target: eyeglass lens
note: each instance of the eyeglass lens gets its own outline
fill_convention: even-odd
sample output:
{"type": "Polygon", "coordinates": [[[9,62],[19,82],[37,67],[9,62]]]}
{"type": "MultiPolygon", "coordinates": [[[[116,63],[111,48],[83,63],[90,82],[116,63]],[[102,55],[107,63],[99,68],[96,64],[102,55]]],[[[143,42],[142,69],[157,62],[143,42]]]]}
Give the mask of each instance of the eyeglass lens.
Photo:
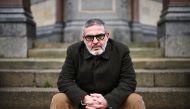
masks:
{"type": "Polygon", "coordinates": [[[98,41],[99,41],[104,39],[105,35],[105,33],[103,34],[104,33],[100,34],[94,35],[89,35],[85,36],[85,39],[88,41],[93,41],[95,36],[98,41]]]}

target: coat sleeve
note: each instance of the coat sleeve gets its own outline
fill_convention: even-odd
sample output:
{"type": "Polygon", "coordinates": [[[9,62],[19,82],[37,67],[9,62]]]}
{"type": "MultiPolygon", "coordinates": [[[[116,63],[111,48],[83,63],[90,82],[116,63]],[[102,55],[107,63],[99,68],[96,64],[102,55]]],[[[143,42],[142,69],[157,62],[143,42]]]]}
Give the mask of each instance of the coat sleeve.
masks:
{"type": "Polygon", "coordinates": [[[81,101],[87,93],[83,90],[79,88],[77,84],[75,83],[75,79],[76,71],[74,63],[74,56],[72,56],[73,54],[71,49],[73,48],[69,47],[67,51],[67,54],[65,62],[62,68],[62,71],[60,73],[57,84],[58,86],[59,91],[65,93],[74,104],[74,105],[79,106],[81,101]]]}
{"type": "Polygon", "coordinates": [[[120,79],[117,87],[112,90],[112,91],[104,96],[108,103],[109,107],[112,107],[112,109],[119,109],[119,108],[129,95],[135,91],[136,87],[135,70],[134,72],[133,64],[129,55],[129,51],[125,53],[122,59],[121,66],[120,75],[120,79]]]}

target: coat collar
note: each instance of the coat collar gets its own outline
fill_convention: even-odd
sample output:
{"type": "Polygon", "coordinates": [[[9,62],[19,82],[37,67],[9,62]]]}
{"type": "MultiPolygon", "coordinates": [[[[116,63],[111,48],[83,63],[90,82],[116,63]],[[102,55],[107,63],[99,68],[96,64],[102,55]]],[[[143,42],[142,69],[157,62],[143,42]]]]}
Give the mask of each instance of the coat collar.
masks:
{"type": "MultiPolygon", "coordinates": [[[[111,44],[109,40],[108,40],[105,51],[100,55],[96,57],[100,57],[105,59],[109,59],[110,57],[111,44]]],[[[87,59],[94,57],[95,57],[97,56],[93,56],[87,49],[85,44],[84,43],[85,48],[84,46],[84,58],[87,59]]]]}

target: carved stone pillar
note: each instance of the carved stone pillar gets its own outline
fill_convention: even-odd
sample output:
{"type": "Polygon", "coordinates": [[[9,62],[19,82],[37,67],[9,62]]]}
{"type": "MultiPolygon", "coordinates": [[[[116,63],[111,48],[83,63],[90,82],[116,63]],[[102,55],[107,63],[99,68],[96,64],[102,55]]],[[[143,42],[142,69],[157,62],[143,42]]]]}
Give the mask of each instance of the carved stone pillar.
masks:
{"type": "Polygon", "coordinates": [[[164,50],[164,55],[167,57],[190,57],[190,16],[190,1],[188,0],[163,0],[163,8],[159,23],[158,24],[158,33],[160,40],[161,46],[164,50]]]}
{"type": "Polygon", "coordinates": [[[143,37],[141,25],[139,21],[139,13],[140,15],[139,10],[139,0],[131,0],[131,37],[133,42],[142,42],[143,41],[143,37]]]}
{"type": "Polygon", "coordinates": [[[35,24],[32,17],[30,9],[30,0],[1,0],[0,3],[0,46],[0,57],[27,57],[27,52],[28,48],[31,48],[36,34],[35,31],[35,24]]]}
{"type": "Polygon", "coordinates": [[[60,41],[64,41],[63,38],[64,40],[63,36],[64,26],[64,15],[63,17],[64,13],[64,0],[56,0],[56,21],[53,32],[53,36],[55,39],[56,40],[59,42],[60,41]]]}

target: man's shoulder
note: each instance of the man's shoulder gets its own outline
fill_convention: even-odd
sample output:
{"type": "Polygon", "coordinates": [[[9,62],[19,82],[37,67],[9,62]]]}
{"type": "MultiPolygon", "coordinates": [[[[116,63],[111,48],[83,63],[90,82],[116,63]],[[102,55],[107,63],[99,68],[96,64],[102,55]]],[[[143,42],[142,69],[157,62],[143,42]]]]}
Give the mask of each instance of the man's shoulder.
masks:
{"type": "Polygon", "coordinates": [[[68,52],[74,55],[75,54],[79,53],[79,52],[83,47],[84,49],[84,42],[82,41],[78,41],[80,42],[76,42],[67,47],[67,52],[68,52]]]}
{"type": "Polygon", "coordinates": [[[84,42],[83,41],[80,41],[76,42],[72,44],[69,46],[68,45],[68,49],[72,49],[73,50],[79,49],[84,46],[84,42]]]}
{"type": "Polygon", "coordinates": [[[127,45],[121,42],[111,39],[110,38],[110,42],[112,46],[113,47],[120,51],[129,52],[129,49],[127,45]]]}

